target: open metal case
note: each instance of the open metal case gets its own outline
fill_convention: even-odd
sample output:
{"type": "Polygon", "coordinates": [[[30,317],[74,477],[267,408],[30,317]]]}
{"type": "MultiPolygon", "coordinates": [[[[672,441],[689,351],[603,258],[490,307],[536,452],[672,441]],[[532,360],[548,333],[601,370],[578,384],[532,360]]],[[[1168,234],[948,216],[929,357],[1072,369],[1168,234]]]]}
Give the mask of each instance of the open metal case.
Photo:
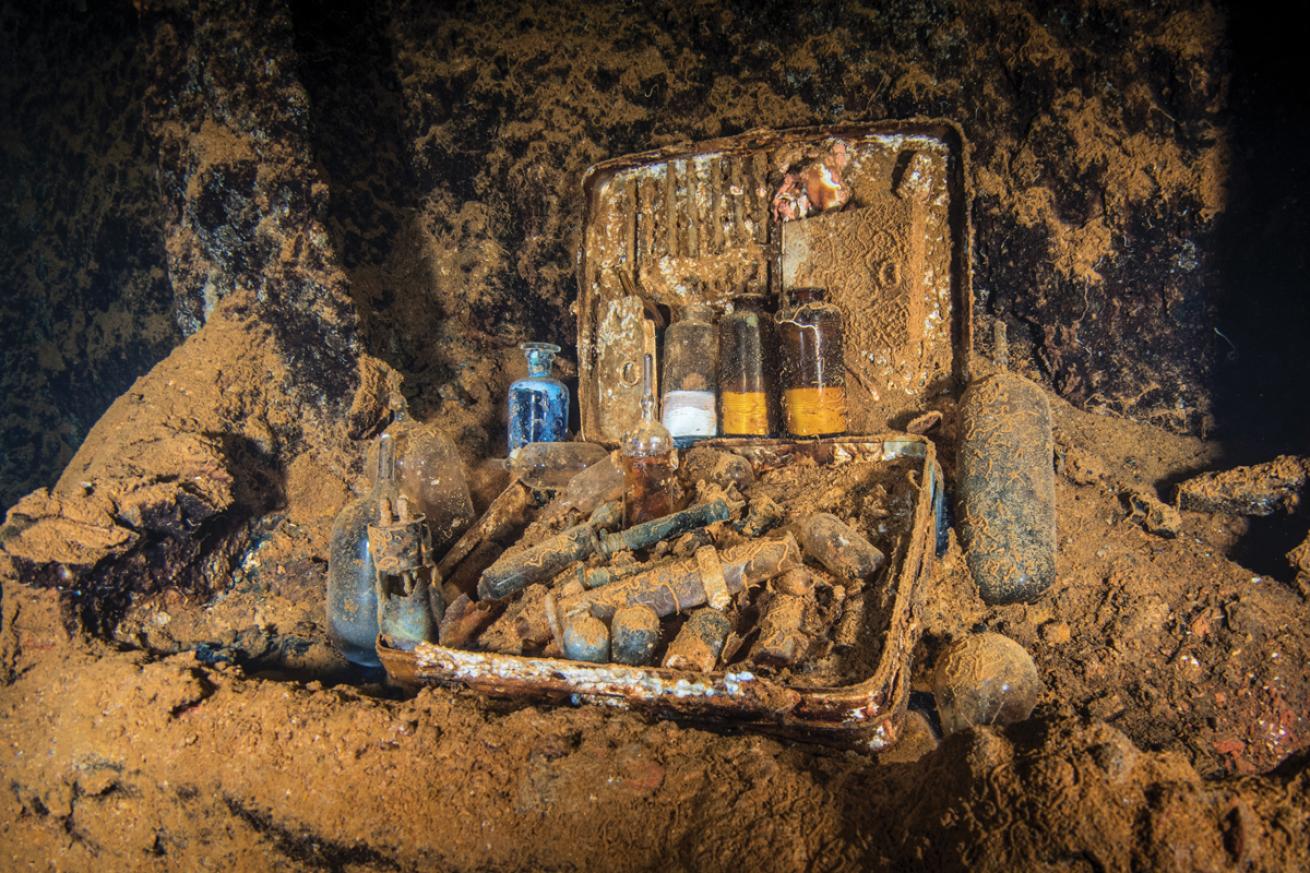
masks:
{"type": "Polygon", "coordinates": [[[741,667],[703,673],[477,652],[423,643],[411,653],[378,647],[386,671],[399,682],[456,684],[491,694],[594,702],[877,750],[896,741],[908,696],[912,652],[917,640],[916,592],[933,562],[942,484],[932,442],[920,436],[896,432],[894,425],[930,406],[934,398],[956,393],[967,379],[971,341],[971,291],[966,144],[959,127],[941,120],[912,120],[779,131],[760,130],[689,146],[676,146],[602,162],[586,172],[584,242],[578,258],[579,396],[582,438],[613,446],[639,415],[641,354],[654,351],[657,340],[643,311],[697,302],[726,303],[739,293],[822,286],[843,313],[850,435],[817,440],[717,439],[705,443],[743,455],[760,471],[795,462],[837,465],[869,461],[907,466],[916,493],[912,509],[892,543],[866,620],[877,645],[858,681],[823,686],[766,676],[741,667]],[[846,151],[842,177],[851,194],[843,208],[782,223],[772,215],[772,202],[786,172],[829,153],[837,145],[846,151]]]}

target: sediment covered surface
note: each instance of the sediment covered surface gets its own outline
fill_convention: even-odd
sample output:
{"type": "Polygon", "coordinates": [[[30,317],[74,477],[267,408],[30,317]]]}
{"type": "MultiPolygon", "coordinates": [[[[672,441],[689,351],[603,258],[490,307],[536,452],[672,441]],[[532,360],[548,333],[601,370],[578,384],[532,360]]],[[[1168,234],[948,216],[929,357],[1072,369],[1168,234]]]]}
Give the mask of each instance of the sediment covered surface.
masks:
{"type": "MultiPolygon", "coordinates": [[[[1240,428],[1272,440],[1260,462],[1304,447],[1278,443],[1291,413],[1256,389],[1236,403],[1218,389],[1236,372],[1273,386],[1254,317],[1232,315],[1231,220],[1255,210],[1234,196],[1261,188],[1249,130],[1235,128],[1229,87],[1249,81],[1233,57],[1228,19],[1213,6],[971,4],[956,10],[901,2],[877,9],[704,4],[673,8],[269,3],[216,1],[6,9],[0,24],[27,78],[6,77],[3,96],[21,127],[1,140],[0,280],[3,284],[3,502],[13,505],[0,536],[0,855],[10,867],[377,869],[861,868],[877,864],[942,868],[1287,869],[1310,863],[1306,714],[1310,711],[1305,550],[1281,557],[1306,531],[1282,476],[1274,520],[1301,526],[1291,540],[1244,516],[1170,505],[1176,483],[1225,463],[1240,428]],[[580,172],[593,161],[648,147],[772,126],[914,116],[955,118],[971,138],[977,320],[1009,324],[1014,367],[1042,382],[1056,410],[1058,581],[1036,604],[989,608],[980,601],[954,540],[923,588],[916,692],[945,643],[980,627],[1005,633],[1033,652],[1046,688],[1031,722],[934,741],[920,731],[882,759],[638,718],[615,710],[499,703],[446,689],[404,694],[351,671],[323,644],[323,582],[331,517],[360,486],[364,442],[387,422],[386,397],[401,380],[415,415],[441,423],[465,453],[480,507],[504,480],[483,459],[500,451],[502,400],[525,338],[548,336],[572,346],[580,172]]],[[[1297,221],[1266,207],[1257,253],[1296,235],[1297,221]]],[[[946,400],[934,439],[954,481],[955,408],[946,400]]],[[[1214,481],[1261,489],[1259,472],[1214,481]]]]}

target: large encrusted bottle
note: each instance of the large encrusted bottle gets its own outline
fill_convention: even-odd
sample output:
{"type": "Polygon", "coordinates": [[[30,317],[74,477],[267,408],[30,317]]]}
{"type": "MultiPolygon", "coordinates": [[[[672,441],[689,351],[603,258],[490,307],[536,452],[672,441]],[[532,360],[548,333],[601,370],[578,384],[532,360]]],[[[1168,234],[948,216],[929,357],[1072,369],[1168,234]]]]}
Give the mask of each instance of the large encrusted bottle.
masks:
{"type": "Polygon", "coordinates": [[[790,291],[791,305],[777,314],[778,336],[781,353],[781,383],[786,432],[795,436],[811,437],[837,435],[847,431],[847,416],[842,317],[839,309],[826,301],[826,291],[819,288],[797,288],[790,291]]]}
{"type": "Polygon", "coordinates": [[[437,428],[417,421],[409,417],[403,397],[396,395],[390,400],[394,419],[385,431],[394,439],[394,460],[396,479],[400,493],[409,499],[416,512],[425,516],[431,535],[431,543],[434,554],[441,555],[474,520],[475,512],[468,485],[465,466],[450,438],[437,428]]]}
{"type": "Polygon", "coordinates": [[[718,384],[720,410],[719,431],[726,436],[770,436],[776,426],[772,380],[775,368],[775,340],[772,319],[763,312],[764,296],[759,294],[748,294],[735,299],[732,310],[722,316],[719,322],[718,384]]]}
{"type": "Polygon", "coordinates": [[[674,441],[668,429],[655,419],[653,357],[645,354],[643,364],[642,421],[623,437],[621,451],[625,482],[624,507],[624,525],[628,526],[670,514],[675,510],[677,501],[676,456],[674,441]]]}
{"type": "Polygon", "coordinates": [[[716,406],[718,340],[713,322],[713,309],[703,304],[691,304],[681,310],[679,318],[665,332],[662,377],[662,422],[679,446],[684,446],[694,440],[713,436],[718,432],[716,406]]]}
{"type": "Polygon", "coordinates": [[[569,394],[566,386],[551,375],[552,364],[561,347],[550,343],[528,342],[521,345],[527,360],[528,376],[513,383],[509,389],[508,404],[508,449],[510,453],[529,443],[563,441],[567,439],[569,415],[569,394]]]}
{"type": "Polygon", "coordinates": [[[395,505],[400,493],[395,476],[394,437],[385,432],[377,442],[377,462],[372,490],[367,496],[350,502],[339,513],[334,522],[330,542],[327,594],[327,617],[329,640],[352,663],[370,667],[380,667],[375,645],[378,632],[378,603],[375,586],[376,575],[367,528],[378,521],[380,504],[395,505]]]}

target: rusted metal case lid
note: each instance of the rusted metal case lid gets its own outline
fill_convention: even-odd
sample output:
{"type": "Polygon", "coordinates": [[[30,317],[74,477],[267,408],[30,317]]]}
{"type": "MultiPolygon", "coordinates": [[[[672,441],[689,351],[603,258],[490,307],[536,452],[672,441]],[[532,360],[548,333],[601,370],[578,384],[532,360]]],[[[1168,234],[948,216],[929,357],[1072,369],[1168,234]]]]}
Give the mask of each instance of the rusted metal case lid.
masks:
{"type": "Polygon", "coordinates": [[[579,399],[582,439],[614,444],[639,416],[641,353],[654,351],[655,339],[638,298],[675,308],[693,302],[724,303],[747,291],[768,291],[776,302],[780,292],[792,287],[824,287],[844,315],[848,404],[851,433],[884,433],[937,395],[954,391],[967,379],[971,331],[970,247],[964,137],[955,124],[937,119],[771,131],[759,130],[689,146],[677,146],[606,161],[590,168],[583,179],[586,204],[583,248],[579,256],[579,399]],[[850,159],[840,174],[852,197],[842,209],[782,223],[773,218],[770,205],[787,171],[830,153],[839,141],[850,159]]]}

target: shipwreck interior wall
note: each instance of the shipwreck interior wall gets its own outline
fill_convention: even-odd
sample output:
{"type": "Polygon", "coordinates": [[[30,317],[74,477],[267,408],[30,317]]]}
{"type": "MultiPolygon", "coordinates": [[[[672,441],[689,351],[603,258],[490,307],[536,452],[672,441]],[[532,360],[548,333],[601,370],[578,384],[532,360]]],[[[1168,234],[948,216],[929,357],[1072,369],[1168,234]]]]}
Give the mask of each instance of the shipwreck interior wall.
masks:
{"type": "MultiPolygon", "coordinates": [[[[261,864],[272,854],[294,869],[551,868],[760,865],[1009,869],[1040,865],[1193,869],[1304,863],[1307,843],[1310,551],[1285,559],[1310,526],[1305,508],[1256,519],[1193,511],[1159,522],[1174,483],[1197,471],[1305,453],[1310,175],[1302,159],[1310,126],[1300,58],[1309,33],[1260,10],[1209,2],[953,2],[429,3],[400,0],[63,0],[0,3],[0,505],[13,508],[0,532],[0,748],[18,750],[1,764],[0,828],[35,859],[261,864]],[[955,119],[969,138],[977,349],[989,355],[991,322],[1008,325],[1011,365],[1049,390],[1055,404],[1061,568],[1057,585],[1036,605],[984,606],[953,540],[922,606],[922,665],[952,639],[986,627],[1030,649],[1048,689],[1035,719],[1012,730],[954,736],[917,764],[918,748],[880,761],[611,713],[504,704],[443,690],[402,695],[344,667],[323,642],[323,581],[332,516],[363,484],[364,444],[388,422],[387,396],[400,385],[416,417],[441,424],[468,462],[479,505],[502,481],[483,459],[503,453],[505,387],[522,372],[521,340],[546,338],[564,345],[563,374],[574,380],[576,268],[584,168],[614,155],[752,129],[920,116],[955,119]],[[419,780],[415,816],[397,822],[393,789],[419,780]]],[[[950,478],[955,435],[949,411],[938,433],[950,478]]]]}
{"type": "MultiPolygon", "coordinates": [[[[718,4],[503,8],[299,2],[254,4],[259,40],[233,5],[113,4],[10,5],[4,25],[14,71],[4,85],[15,123],[6,130],[5,288],[12,338],[6,345],[5,503],[54,477],[111,399],[206,317],[207,308],[260,266],[258,210],[275,183],[255,170],[264,130],[212,103],[217,86],[248,93],[270,125],[294,124],[312,182],[287,204],[298,216],[320,212],[369,350],[402,371],[417,413],[495,403],[480,385],[504,383],[512,345],[528,333],[571,341],[580,171],[593,161],[646,147],[770,126],[921,115],[956,117],[974,144],[977,306],[1010,322],[1020,366],[1081,407],[1124,413],[1186,432],[1206,432],[1259,415],[1270,438],[1285,444],[1294,430],[1265,380],[1304,373],[1299,357],[1271,362],[1262,356],[1304,325],[1304,311],[1291,304],[1303,227],[1294,205],[1303,186],[1289,154],[1302,121],[1290,90],[1266,86],[1287,74],[1263,24],[1206,4],[1127,5],[897,4],[876,10],[820,5],[718,4]],[[291,113],[284,120],[255,86],[291,89],[291,113]],[[1250,302],[1288,300],[1274,320],[1250,302]],[[272,46],[282,53],[275,73],[260,69],[272,46]],[[227,43],[217,36],[220,20],[239,26],[227,43]]],[[[491,423],[486,409],[469,436],[491,423]]]]}

